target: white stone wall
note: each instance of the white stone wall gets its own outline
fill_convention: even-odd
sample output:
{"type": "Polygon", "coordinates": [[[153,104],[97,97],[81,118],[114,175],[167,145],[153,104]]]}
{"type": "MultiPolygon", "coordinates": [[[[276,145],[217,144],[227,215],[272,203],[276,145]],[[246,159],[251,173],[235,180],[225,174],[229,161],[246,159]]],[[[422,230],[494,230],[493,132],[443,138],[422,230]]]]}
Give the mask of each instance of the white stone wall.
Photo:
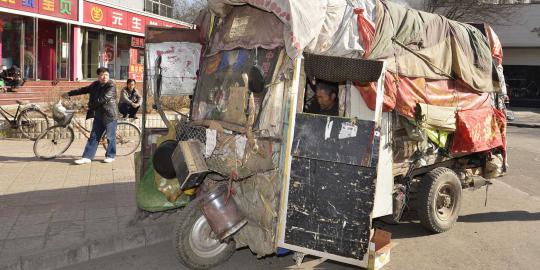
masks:
{"type": "Polygon", "coordinates": [[[540,3],[528,4],[516,10],[516,14],[504,25],[494,25],[493,28],[499,37],[504,48],[507,47],[533,47],[540,48],[540,3]]]}

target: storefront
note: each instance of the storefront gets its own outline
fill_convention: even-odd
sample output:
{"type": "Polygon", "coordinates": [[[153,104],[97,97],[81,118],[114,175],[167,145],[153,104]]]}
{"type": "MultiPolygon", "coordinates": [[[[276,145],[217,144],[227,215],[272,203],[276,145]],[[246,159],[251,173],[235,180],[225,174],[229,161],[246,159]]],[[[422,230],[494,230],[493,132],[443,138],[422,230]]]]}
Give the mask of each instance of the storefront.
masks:
{"type": "Polygon", "coordinates": [[[510,103],[511,107],[515,106],[534,107],[540,107],[540,15],[540,2],[537,2],[520,6],[515,8],[513,17],[505,18],[512,24],[495,25],[494,29],[502,42],[504,55],[503,60],[504,72],[510,98],[510,103]]]}
{"type": "Polygon", "coordinates": [[[67,0],[0,0],[0,57],[2,64],[8,68],[14,65],[20,67],[26,80],[90,80],[96,78],[95,71],[100,66],[108,67],[112,78],[119,80],[131,78],[141,81],[142,77],[144,55],[144,30],[146,25],[153,25],[171,27],[189,27],[189,25],[166,18],[158,18],[154,15],[140,11],[129,10],[97,1],[67,0]]]}

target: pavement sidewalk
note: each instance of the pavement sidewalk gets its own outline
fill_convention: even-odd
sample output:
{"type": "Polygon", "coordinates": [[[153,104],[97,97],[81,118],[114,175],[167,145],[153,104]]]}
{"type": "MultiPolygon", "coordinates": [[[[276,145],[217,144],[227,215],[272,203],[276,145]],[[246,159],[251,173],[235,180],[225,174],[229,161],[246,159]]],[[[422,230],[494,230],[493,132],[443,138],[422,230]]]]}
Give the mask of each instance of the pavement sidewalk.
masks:
{"type": "Polygon", "coordinates": [[[100,162],[104,157],[104,149],[98,149],[97,161],[83,165],[73,165],[72,161],[82,153],[85,140],[76,140],[70,149],[60,158],[46,161],[35,158],[32,151],[33,141],[5,139],[0,141],[0,269],[54,269],[123,251],[129,249],[142,247],[171,239],[173,216],[165,216],[156,220],[150,219],[139,221],[134,219],[136,210],[133,156],[118,157],[116,161],[109,164],[100,162]]]}
{"type": "Polygon", "coordinates": [[[514,113],[515,120],[511,121],[507,121],[509,126],[523,127],[534,128],[540,128],[540,108],[534,108],[516,107],[512,107],[508,108],[514,113]]]}

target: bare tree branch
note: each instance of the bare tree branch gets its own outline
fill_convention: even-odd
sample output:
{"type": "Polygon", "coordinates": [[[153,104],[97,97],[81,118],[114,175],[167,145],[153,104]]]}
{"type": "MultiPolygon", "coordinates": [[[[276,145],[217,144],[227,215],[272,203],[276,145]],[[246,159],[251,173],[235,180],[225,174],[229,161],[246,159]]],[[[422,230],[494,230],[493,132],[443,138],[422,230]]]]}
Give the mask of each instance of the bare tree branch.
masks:
{"type": "MultiPolygon", "coordinates": [[[[503,25],[512,23],[512,18],[516,11],[522,4],[517,1],[493,0],[423,0],[423,10],[432,13],[436,13],[453,20],[468,22],[485,22],[491,24],[496,24],[503,25]]],[[[413,0],[412,2],[418,2],[413,0]]]]}

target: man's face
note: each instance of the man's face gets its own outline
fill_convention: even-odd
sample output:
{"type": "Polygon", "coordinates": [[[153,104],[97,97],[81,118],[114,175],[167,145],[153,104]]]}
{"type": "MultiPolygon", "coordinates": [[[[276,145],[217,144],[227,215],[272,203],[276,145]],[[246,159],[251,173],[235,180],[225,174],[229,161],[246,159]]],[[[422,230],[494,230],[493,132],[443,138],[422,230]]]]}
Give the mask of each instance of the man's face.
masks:
{"type": "Polygon", "coordinates": [[[135,87],[135,82],[131,82],[127,84],[127,88],[130,90],[133,90],[135,87]]]}
{"type": "Polygon", "coordinates": [[[335,104],[336,94],[333,93],[329,95],[323,90],[317,89],[316,92],[316,97],[317,101],[320,106],[320,108],[326,110],[332,108],[333,105],[335,104]]]}
{"type": "Polygon", "coordinates": [[[108,82],[109,80],[109,72],[103,72],[98,75],[98,79],[101,84],[104,84],[108,82]]]}

